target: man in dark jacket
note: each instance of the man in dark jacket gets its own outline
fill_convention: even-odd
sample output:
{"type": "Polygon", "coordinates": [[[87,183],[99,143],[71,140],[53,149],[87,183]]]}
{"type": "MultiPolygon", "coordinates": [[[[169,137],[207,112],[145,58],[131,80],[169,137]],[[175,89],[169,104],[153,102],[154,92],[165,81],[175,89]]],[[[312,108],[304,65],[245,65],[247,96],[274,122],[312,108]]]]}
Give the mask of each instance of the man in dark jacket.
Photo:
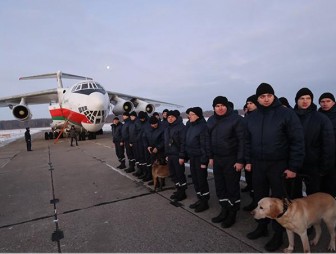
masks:
{"type": "Polygon", "coordinates": [[[209,136],[206,122],[203,116],[203,110],[199,107],[194,107],[187,110],[190,123],[188,128],[186,130],[186,152],[190,161],[190,169],[195,191],[198,199],[196,203],[191,204],[189,207],[195,210],[196,213],[204,211],[209,208],[208,201],[210,197],[209,187],[207,179],[208,175],[207,166],[208,168],[210,142],[209,141],[209,136]]]}
{"type": "Polygon", "coordinates": [[[244,140],[245,126],[243,122],[243,118],[239,115],[235,113],[229,105],[227,97],[217,96],[213,101],[214,114],[208,119],[207,124],[209,130],[210,140],[210,165],[213,165],[213,171],[215,182],[216,193],[221,207],[221,211],[218,216],[212,218],[212,222],[216,223],[220,223],[223,228],[231,227],[235,223],[237,211],[240,209],[240,183],[241,171],[244,165],[244,140]]]}
{"type": "MultiPolygon", "coordinates": [[[[150,128],[148,122],[148,116],[146,112],[142,111],[141,110],[138,114],[138,118],[136,122],[135,121],[136,133],[136,159],[138,163],[137,170],[133,175],[138,177],[139,176],[146,172],[147,165],[146,154],[147,150],[144,144],[144,139],[145,131],[150,128]]],[[[145,179],[146,182],[149,179],[145,179]]]]}
{"type": "Polygon", "coordinates": [[[72,125],[69,132],[70,134],[71,142],[71,146],[73,146],[73,140],[75,140],[76,144],[77,147],[78,145],[77,136],[77,132],[74,125],[72,125]]]}
{"type": "Polygon", "coordinates": [[[164,109],[162,112],[162,116],[161,125],[164,129],[167,127],[168,127],[167,114],[169,111],[168,109],[164,109]]]}
{"type": "Polygon", "coordinates": [[[307,195],[322,191],[321,190],[321,181],[323,177],[327,175],[334,165],[335,145],[335,138],[332,124],[329,118],[321,113],[316,111],[317,107],[313,102],[313,93],[307,88],[302,88],[297,93],[295,98],[296,104],[294,109],[300,119],[304,130],[305,144],[305,154],[303,166],[298,173],[303,175],[296,177],[295,186],[294,198],[298,198],[302,197],[302,181],[305,182],[307,195]]]}
{"type": "MultiPolygon", "coordinates": [[[[328,92],[326,92],[321,95],[319,99],[320,108],[318,111],[322,113],[328,117],[331,121],[332,122],[335,140],[335,146],[336,144],[336,106],[335,99],[334,95],[328,92]]],[[[321,181],[321,191],[329,193],[333,196],[336,197],[336,190],[335,186],[336,180],[336,148],[335,150],[335,156],[334,154],[335,163],[334,165],[324,177],[322,177],[321,181]]]]}
{"type": "MultiPolygon", "coordinates": [[[[257,109],[257,104],[258,104],[256,95],[255,94],[250,96],[246,99],[246,111],[245,116],[249,115],[257,109]]],[[[245,192],[250,192],[250,196],[252,197],[253,200],[254,192],[252,182],[252,172],[250,171],[245,170],[245,178],[247,185],[240,191],[245,192]]],[[[252,199],[252,202],[248,205],[243,207],[243,210],[246,211],[252,211],[255,207],[255,203],[252,199]]]]}
{"type": "Polygon", "coordinates": [[[128,112],[124,112],[122,116],[124,123],[121,130],[122,136],[122,140],[120,143],[120,145],[124,145],[129,162],[129,168],[134,168],[135,164],[135,159],[133,151],[130,145],[130,139],[129,128],[131,124],[130,118],[130,114],[128,112]]]}
{"type": "Polygon", "coordinates": [[[187,189],[187,185],[185,173],[185,165],[184,167],[185,159],[185,126],[183,123],[178,111],[176,110],[170,110],[167,115],[167,119],[169,124],[164,133],[165,153],[168,159],[168,165],[170,173],[177,189],[170,198],[174,200],[179,201],[186,199],[186,195],[185,190],[187,189]]]}
{"type": "Polygon", "coordinates": [[[32,151],[31,148],[31,138],[30,129],[31,128],[27,127],[25,133],[25,139],[26,143],[27,151],[32,151]]]}
{"type": "Polygon", "coordinates": [[[118,117],[114,117],[113,122],[111,125],[112,131],[112,140],[115,146],[115,152],[119,162],[120,162],[120,165],[116,167],[119,169],[125,169],[126,167],[125,163],[124,144],[122,145],[120,145],[122,140],[122,136],[121,132],[122,128],[122,123],[120,122],[118,117]]]}
{"type": "Polygon", "coordinates": [[[136,123],[137,121],[137,113],[134,111],[133,110],[130,114],[130,121],[128,130],[129,136],[129,145],[131,152],[132,150],[133,158],[130,162],[129,169],[128,167],[125,171],[126,173],[130,173],[135,171],[135,166],[139,163],[138,158],[137,141],[138,143],[137,136],[139,131],[136,123]]]}
{"type": "Polygon", "coordinates": [[[165,164],[164,145],[164,129],[160,123],[160,120],[154,116],[150,116],[149,121],[150,127],[145,129],[143,142],[146,150],[146,158],[147,162],[146,169],[143,173],[144,175],[140,178],[147,181],[152,179],[152,166],[155,161],[158,160],[160,164],[165,164]]]}
{"type": "MultiPolygon", "coordinates": [[[[263,198],[269,196],[270,188],[273,197],[284,198],[284,175],[288,178],[295,178],[297,171],[301,168],[304,157],[304,138],[302,126],[297,116],[293,110],[282,106],[277,97],[275,97],[273,88],[268,83],[261,83],[256,90],[256,95],[258,99],[258,109],[254,112],[246,117],[247,131],[245,154],[246,165],[244,170],[253,170],[252,179],[254,191],[254,200],[256,203],[263,198]]],[[[269,252],[277,250],[283,244],[283,227],[273,219],[272,223],[274,234],[270,241],[265,245],[265,249],[269,252]]],[[[258,221],[258,226],[254,231],[247,234],[248,239],[256,239],[267,235],[267,226],[270,219],[262,219],[258,221]]]]}

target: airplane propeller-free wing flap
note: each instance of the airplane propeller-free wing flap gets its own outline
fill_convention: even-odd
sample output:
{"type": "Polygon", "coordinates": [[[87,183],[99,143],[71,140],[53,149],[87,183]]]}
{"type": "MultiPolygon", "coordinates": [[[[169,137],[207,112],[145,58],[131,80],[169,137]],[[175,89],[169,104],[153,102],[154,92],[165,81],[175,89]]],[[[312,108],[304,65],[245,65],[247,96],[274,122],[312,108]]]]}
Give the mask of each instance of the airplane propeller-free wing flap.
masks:
{"type": "Polygon", "coordinates": [[[11,96],[0,98],[0,107],[4,107],[19,104],[21,103],[23,97],[25,104],[31,104],[29,105],[38,104],[47,104],[51,102],[52,101],[58,101],[57,90],[56,88],[53,89],[45,90],[37,92],[23,94],[19,95],[11,96]]]}

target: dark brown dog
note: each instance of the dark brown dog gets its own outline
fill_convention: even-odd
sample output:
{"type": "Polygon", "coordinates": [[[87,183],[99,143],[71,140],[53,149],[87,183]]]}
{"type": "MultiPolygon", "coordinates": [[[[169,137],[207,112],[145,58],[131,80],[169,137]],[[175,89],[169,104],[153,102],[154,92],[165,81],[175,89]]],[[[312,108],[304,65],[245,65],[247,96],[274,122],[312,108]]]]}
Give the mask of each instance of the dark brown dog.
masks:
{"type": "Polygon", "coordinates": [[[161,166],[157,160],[153,163],[152,168],[152,173],[154,186],[154,190],[155,192],[157,188],[158,189],[161,191],[163,186],[165,185],[165,178],[169,176],[169,169],[167,164],[161,166]]]}
{"type": "Polygon", "coordinates": [[[291,202],[282,200],[277,198],[269,198],[269,197],[261,199],[258,203],[258,207],[251,212],[255,219],[268,218],[274,219],[286,229],[289,243],[289,246],[284,251],[288,253],[294,251],[294,233],[296,233],[300,236],[303,246],[304,253],[310,252],[310,248],[307,233],[307,229],[311,226],[313,226],[315,230],[315,238],[310,243],[310,244],[315,245],[317,244],[321,235],[321,228],[320,224],[322,219],[324,221],[328,229],[331,238],[329,245],[328,250],[335,251],[335,236],[336,214],[336,200],[331,195],[324,193],[316,193],[305,197],[292,200],[291,202]]]}

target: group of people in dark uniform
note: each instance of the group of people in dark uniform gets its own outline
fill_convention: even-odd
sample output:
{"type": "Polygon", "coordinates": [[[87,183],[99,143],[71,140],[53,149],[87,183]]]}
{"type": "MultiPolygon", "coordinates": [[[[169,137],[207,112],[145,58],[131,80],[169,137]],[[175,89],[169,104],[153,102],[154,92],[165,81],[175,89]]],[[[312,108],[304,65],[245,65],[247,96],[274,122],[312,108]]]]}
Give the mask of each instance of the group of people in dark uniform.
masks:
{"type": "MultiPolygon", "coordinates": [[[[251,203],[242,209],[250,211],[256,207],[259,200],[268,196],[291,199],[303,197],[303,190],[309,195],[318,192],[324,192],[336,197],[336,148],[336,107],[334,94],[326,92],[319,97],[319,109],[313,101],[315,97],[309,88],[301,88],[295,96],[295,107],[291,107],[286,98],[278,98],[270,84],[262,83],[256,88],[256,93],[248,97],[244,107],[245,113],[244,117],[240,116],[226,97],[222,96],[214,97],[212,105],[215,112],[206,121],[200,106],[187,109],[188,121],[185,125],[178,110],[163,110],[161,120],[158,112],[149,117],[145,112],[123,114],[123,125],[116,116],[112,125],[113,141],[116,148],[116,154],[120,162],[119,168],[133,174],[145,182],[152,180],[151,171],[152,164],[156,159],[161,164],[168,164],[171,178],[175,184],[176,190],[170,198],[177,201],[185,200],[187,184],[185,172],[185,163],[189,161],[192,180],[197,198],[196,202],[188,206],[198,212],[209,209],[208,201],[210,197],[207,168],[212,166],[216,193],[220,206],[219,215],[211,219],[213,223],[220,223],[223,228],[231,227],[235,223],[237,213],[240,208],[240,193],[249,191],[251,195],[251,203]],[[241,173],[245,170],[246,187],[240,189],[241,173]],[[124,150],[125,150],[130,166],[126,169],[124,150]]],[[[262,219],[257,221],[257,228],[247,234],[247,238],[256,239],[268,235],[268,226],[271,222],[274,233],[270,241],[264,246],[267,252],[277,251],[283,243],[284,228],[274,220],[262,219]]]]}

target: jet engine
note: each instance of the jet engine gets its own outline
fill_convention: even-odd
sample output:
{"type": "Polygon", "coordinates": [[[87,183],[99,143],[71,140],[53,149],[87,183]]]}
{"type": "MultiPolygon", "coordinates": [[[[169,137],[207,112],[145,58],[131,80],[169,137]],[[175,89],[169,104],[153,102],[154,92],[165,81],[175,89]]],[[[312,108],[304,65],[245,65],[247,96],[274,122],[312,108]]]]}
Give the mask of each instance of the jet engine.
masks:
{"type": "Polygon", "coordinates": [[[32,115],[27,105],[23,104],[19,104],[12,107],[12,113],[17,120],[22,121],[26,121],[31,119],[32,115]]]}
{"type": "Polygon", "coordinates": [[[154,105],[138,99],[133,99],[135,100],[132,100],[133,105],[135,106],[135,110],[137,113],[141,111],[143,111],[149,114],[151,114],[155,111],[155,107],[154,105]]]}
{"type": "Polygon", "coordinates": [[[111,102],[114,106],[112,111],[114,115],[120,115],[124,113],[125,112],[129,112],[133,111],[134,107],[133,103],[131,101],[127,101],[123,99],[116,96],[111,101],[111,102]]]}

